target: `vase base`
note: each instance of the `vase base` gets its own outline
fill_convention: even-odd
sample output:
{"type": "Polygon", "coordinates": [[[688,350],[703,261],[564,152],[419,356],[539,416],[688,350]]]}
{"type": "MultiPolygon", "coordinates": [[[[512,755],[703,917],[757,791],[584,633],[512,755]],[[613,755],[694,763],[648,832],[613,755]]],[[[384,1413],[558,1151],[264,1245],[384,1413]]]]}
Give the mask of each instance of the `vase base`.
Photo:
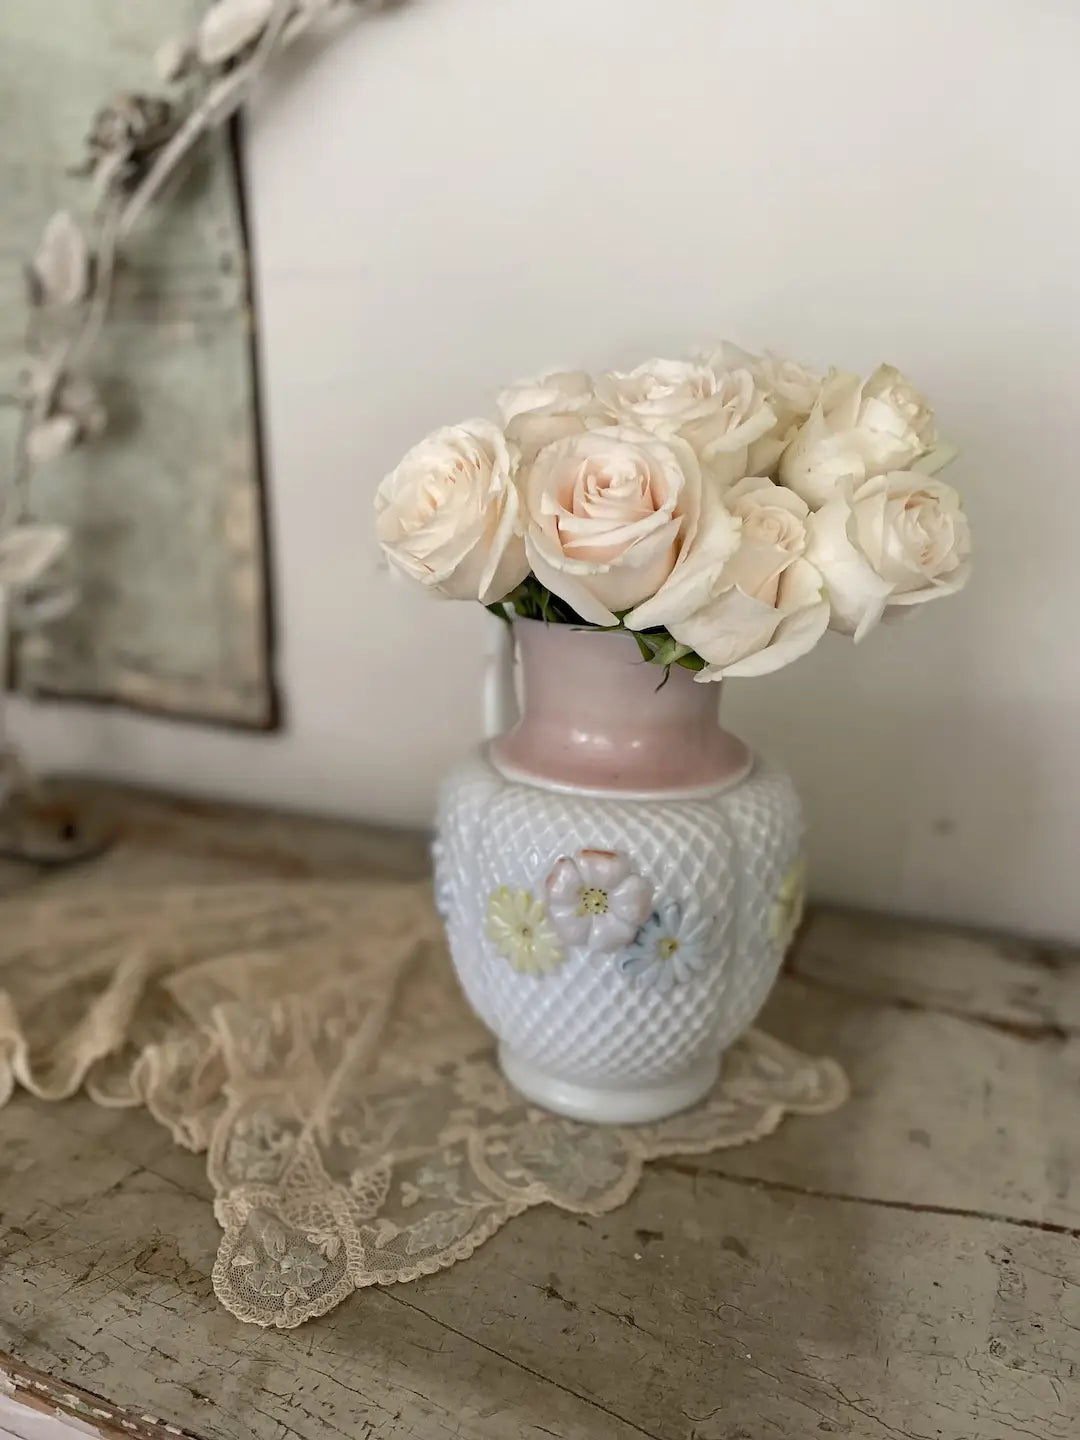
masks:
{"type": "Polygon", "coordinates": [[[551,1111],[578,1121],[613,1124],[633,1124],[654,1122],[688,1108],[705,1097],[718,1079],[720,1061],[718,1057],[706,1057],[688,1069],[666,1080],[613,1086],[580,1083],[554,1075],[532,1064],[505,1045],[499,1045],[499,1060],[503,1073],[512,1086],[527,1099],[551,1111]]]}

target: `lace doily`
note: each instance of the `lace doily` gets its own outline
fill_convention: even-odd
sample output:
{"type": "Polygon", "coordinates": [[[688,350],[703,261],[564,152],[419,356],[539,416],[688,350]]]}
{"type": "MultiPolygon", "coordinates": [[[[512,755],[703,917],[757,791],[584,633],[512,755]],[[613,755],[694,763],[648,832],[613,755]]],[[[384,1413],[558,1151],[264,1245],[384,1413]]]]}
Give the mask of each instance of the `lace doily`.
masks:
{"type": "Polygon", "coordinates": [[[102,1106],[146,1105],[183,1146],[207,1152],[217,1218],[224,1231],[212,1279],[219,1299],[240,1320],[289,1328],[332,1308],[357,1287],[410,1280],[461,1261],[512,1217],[539,1203],[597,1215],[626,1201],[649,1159],[742,1144],[772,1132],[786,1112],[822,1113],[842,1104],[848,1089],[841,1069],[829,1059],[811,1059],[757,1031],[728,1051],[718,1085],[703,1105],[655,1125],[598,1128],[560,1119],[529,1105],[510,1089],[493,1063],[490,1038],[464,1005],[443,947],[440,924],[427,885],[293,882],[127,890],[81,887],[0,903],[0,1104],[18,1083],[42,1098],[59,1099],[83,1087],[102,1106]]]}

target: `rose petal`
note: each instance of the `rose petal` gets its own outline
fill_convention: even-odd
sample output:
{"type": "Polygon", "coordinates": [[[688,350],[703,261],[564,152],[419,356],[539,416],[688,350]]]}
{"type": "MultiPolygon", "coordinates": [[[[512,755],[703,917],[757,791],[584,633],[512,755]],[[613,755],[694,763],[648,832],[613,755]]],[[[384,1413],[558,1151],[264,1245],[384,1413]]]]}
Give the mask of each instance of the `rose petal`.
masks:
{"type": "Polygon", "coordinates": [[[481,418],[435,431],[413,447],[378,487],[375,502],[377,539],[388,559],[410,577],[452,599],[479,599],[485,603],[500,599],[529,572],[520,533],[520,502],[515,481],[518,457],[499,428],[481,418]]]}
{"type": "Polygon", "coordinates": [[[727,566],[725,577],[745,594],[761,599],[770,605],[774,605],[780,578],[792,561],[792,554],[782,546],[760,542],[745,534],[742,543],[727,566]]]}
{"type": "Polygon", "coordinates": [[[539,539],[534,533],[528,533],[525,538],[526,557],[537,580],[572,609],[586,623],[604,627],[618,626],[618,617],[605,605],[595,598],[583,579],[566,568],[558,568],[549,561],[541,546],[539,539]]]}
{"type": "Polygon", "coordinates": [[[924,589],[895,593],[890,596],[886,613],[896,607],[915,605],[956,593],[967,584],[971,573],[971,563],[964,560],[946,577],[936,578],[924,589]]]}
{"type": "Polygon", "coordinates": [[[951,463],[959,454],[959,447],[946,441],[942,441],[927,453],[915,461],[909,468],[924,474],[934,475],[951,463]]]}
{"type": "Polygon", "coordinates": [[[768,647],[723,669],[723,676],[732,678],[757,676],[772,673],[804,655],[815,646],[828,627],[830,608],[828,602],[823,599],[819,603],[783,617],[778,626],[768,647]]]}
{"type": "Polygon", "coordinates": [[[706,501],[700,529],[696,541],[689,546],[668,579],[652,597],[634,608],[625,618],[624,623],[628,629],[643,630],[662,625],[670,629],[672,624],[695,613],[713,594],[717,577],[726,561],[739,549],[740,523],[715,497],[709,496],[706,501]]]}
{"type": "Polygon", "coordinates": [[[842,633],[863,636],[879,619],[892,587],[876,573],[866,558],[856,549],[848,535],[851,490],[842,488],[813,517],[809,527],[806,558],[823,575],[831,609],[830,626],[842,633]]]}
{"type": "Polygon", "coordinates": [[[504,599],[522,583],[529,573],[529,564],[521,537],[511,537],[507,543],[505,551],[487,580],[481,582],[479,597],[484,604],[496,603],[504,599]]]}
{"type": "Polygon", "coordinates": [[[693,615],[668,627],[679,642],[688,645],[712,667],[721,673],[748,655],[754,654],[768,646],[780,622],[780,614],[774,605],[744,593],[735,587],[729,587],[693,615]]]}
{"type": "Polygon", "coordinates": [[[592,377],[585,371],[563,371],[549,373],[539,379],[525,381],[501,391],[497,397],[497,404],[504,423],[508,423],[518,415],[541,411],[550,411],[554,407],[570,412],[587,405],[592,398],[594,389],[592,377]]]}
{"type": "Polygon", "coordinates": [[[604,426],[548,444],[527,468],[523,484],[526,553],[537,579],[572,608],[585,622],[608,627],[618,624],[617,616],[655,593],[675,569],[697,534],[701,489],[700,468],[690,447],[676,436],[666,442],[645,431],[626,426],[604,426]]]}
{"type": "Polygon", "coordinates": [[[681,521],[674,519],[643,542],[639,540],[625,549],[620,564],[614,566],[605,574],[595,576],[589,582],[593,597],[614,614],[624,613],[638,603],[643,595],[655,593],[672,573],[678,554],[677,545],[681,521]]]}
{"type": "Polygon", "coordinates": [[[873,476],[857,486],[844,484],[811,521],[807,555],[824,576],[833,612],[832,626],[861,640],[882,617],[886,606],[918,604],[911,596],[932,598],[958,590],[966,582],[970,538],[958,495],[951,486],[914,470],[873,476]]]}
{"type": "Polygon", "coordinates": [[[490,539],[477,589],[480,603],[489,604],[502,599],[526,578],[529,568],[523,540],[517,532],[519,523],[520,499],[515,487],[511,485],[507,490],[501,510],[495,512],[496,523],[490,539]]]}
{"type": "Polygon", "coordinates": [[[519,447],[524,464],[530,464],[546,446],[571,436],[584,433],[586,425],[579,415],[561,413],[549,415],[543,412],[526,412],[516,416],[507,423],[506,434],[508,439],[519,447]]]}

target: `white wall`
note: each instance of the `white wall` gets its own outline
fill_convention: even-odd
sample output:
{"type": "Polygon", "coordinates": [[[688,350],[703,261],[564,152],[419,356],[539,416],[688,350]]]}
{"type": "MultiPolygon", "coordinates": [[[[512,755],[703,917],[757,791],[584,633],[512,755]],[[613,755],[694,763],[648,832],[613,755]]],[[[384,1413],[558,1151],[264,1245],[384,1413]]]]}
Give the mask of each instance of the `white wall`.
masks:
{"type": "Polygon", "coordinates": [[[375,560],[369,504],[378,478],[425,429],[485,408],[498,384],[552,363],[625,364],[722,336],[852,368],[897,362],[935,398],[943,426],[965,451],[949,476],[966,489],[977,545],[977,576],[967,593],[853,649],[835,636],[779,677],[729,685],[726,710],[737,729],[787,761],[801,781],[813,821],[818,892],[866,904],[1080,937],[1080,669],[1074,636],[1080,596],[1077,487],[1080,212],[1077,201],[1079,6],[1060,0],[517,0],[414,0],[359,25],[314,63],[292,63],[259,103],[249,146],[288,733],[272,740],[223,735],[123,715],[21,707],[19,731],[37,757],[190,788],[410,822],[428,819],[436,777],[476,731],[480,614],[394,588],[375,560]]]}

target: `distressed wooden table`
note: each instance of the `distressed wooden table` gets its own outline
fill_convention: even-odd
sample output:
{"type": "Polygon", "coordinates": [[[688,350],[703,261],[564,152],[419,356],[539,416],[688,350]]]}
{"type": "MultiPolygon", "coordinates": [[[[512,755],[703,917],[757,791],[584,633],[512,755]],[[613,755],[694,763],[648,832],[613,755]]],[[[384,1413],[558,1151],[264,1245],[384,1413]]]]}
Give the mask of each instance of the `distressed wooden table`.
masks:
{"type": "MultiPolygon", "coordinates": [[[[83,1100],[48,1107],[19,1096],[0,1118],[0,1369],[43,1409],[60,1403],[119,1435],[233,1437],[375,1440],[558,1436],[568,1440],[817,1440],[821,1435],[913,1440],[1075,1440],[1080,1434],[1080,963],[1063,949],[970,936],[830,910],[814,915],[764,1018],[768,1028],[799,1047],[836,1054],[853,1080],[852,1103],[828,1118],[789,1119],[775,1136],[749,1149],[654,1165],[626,1208],[596,1221],[542,1208],[513,1221],[469,1261],[414,1285],[367,1290],[298,1332],[266,1332],[237,1323],[213,1301],[208,1277],[219,1238],[201,1158],[178,1150],[145,1113],[104,1111],[83,1100]]],[[[101,881],[421,873],[426,862],[421,838],[113,791],[129,843],[95,864],[101,881]]],[[[0,891],[55,883],[49,876],[0,865],[0,891]]]]}

